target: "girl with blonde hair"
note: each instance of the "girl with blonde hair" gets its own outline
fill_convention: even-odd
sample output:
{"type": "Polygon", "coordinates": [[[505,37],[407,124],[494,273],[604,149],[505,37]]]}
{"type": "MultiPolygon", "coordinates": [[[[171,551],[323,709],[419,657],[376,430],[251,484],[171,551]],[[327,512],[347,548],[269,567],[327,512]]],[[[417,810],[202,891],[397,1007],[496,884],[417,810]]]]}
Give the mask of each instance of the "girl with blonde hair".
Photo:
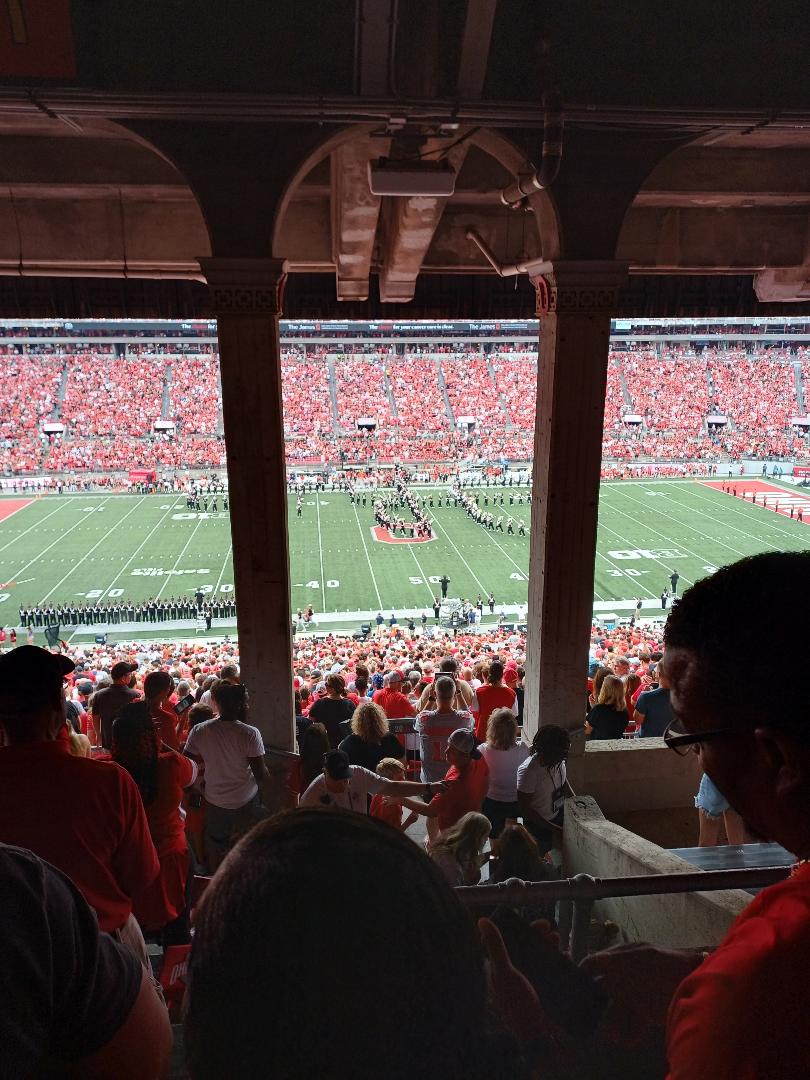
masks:
{"type": "Polygon", "coordinates": [[[452,826],[443,832],[429,847],[428,852],[451,886],[474,885],[480,881],[480,868],[487,859],[483,849],[490,835],[490,821],[483,814],[473,811],[465,814],[452,826]]]}
{"type": "Polygon", "coordinates": [[[401,760],[405,758],[407,752],[395,735],[390,732],[388,721],[382,708],[374,702],[366,701],[356,707],[351,718],[351,733],[339,743],[339,749],[348,754],[350,765],[359,765],[373,772],[381,760],[386,757],[401,760]]]}
{"type": "Polygon", "coordinates": [[[620,678],[609,673],[604,679],[599,690],[597,702],[589,712],[586,724],[590,741],[622,738],[625,729],[629,721],[629,716],[626,705],[624,684],[620,678]]]}
{"type": "Polygon", "coordinates": [[[506,825],[515,823],[521,812],[517,800],[517,770],[529,755],[529,749],[522,741],[518,741],[518,725],[512,709],[504,706],[494,710],[487,720],[486,741],[481,743],[478,748],[488,767],[489,773],[489,788],[481,809],[491,824],[491,835],[494,840],[498,838],[506,825]]]}

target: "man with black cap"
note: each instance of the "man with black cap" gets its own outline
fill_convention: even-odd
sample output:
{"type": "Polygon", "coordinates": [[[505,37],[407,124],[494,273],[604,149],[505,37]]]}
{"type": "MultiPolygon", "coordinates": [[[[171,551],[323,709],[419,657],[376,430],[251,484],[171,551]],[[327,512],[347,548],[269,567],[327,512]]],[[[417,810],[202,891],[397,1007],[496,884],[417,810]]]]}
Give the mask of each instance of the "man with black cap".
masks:
{"type": "Polygon", "coordinates": [[[148,966],[142,934],[132,914],[133,900],[142,894],[159,873],[159,865],[139,791],[129,774],[113,763],[72,756],[67,734],[63,680],[75,667],[67,657],[33,646],[22,646],[0,657],[0,722],[6,745],[0,748],[0,842],[29,849],[70,877],[96,912],[101,930],[112,933],[148,966]]]}
{"type": "Polygon", "coordinates": [[[351,765],[347,754],[339,749],[324,754],[324,765],[322,775],[315,778],[301,797],[299,806],[324,806],[341,808],[368,814],[369,795],[380,794],[387,796],[421,796],[427,800],[445,789],[443,782],[428,784],[417,782],[388,780],[360,766],[351,765]]]}
{"type": "Polygon", "coordinates": [[[112,750],[112,726],[124,705],[139,698],[138,692],[131,688],[132,676],[139,665],[119,660],[111,669],[112,686],[97,691],[90,700],[91,721],[95,729],[97,739],[106,750],[112,750]]]}

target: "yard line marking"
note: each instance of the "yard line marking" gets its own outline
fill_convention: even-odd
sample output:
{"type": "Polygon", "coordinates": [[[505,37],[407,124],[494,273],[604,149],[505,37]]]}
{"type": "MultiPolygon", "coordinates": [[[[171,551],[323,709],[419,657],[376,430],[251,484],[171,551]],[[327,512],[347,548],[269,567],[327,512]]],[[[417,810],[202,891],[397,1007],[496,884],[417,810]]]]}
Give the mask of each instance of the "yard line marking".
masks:
{"type": "Polygon", "coordinates": [[[317,524],[320,564],[320,580],[322,596],[322,611],[326,612],[325,587],[322,538],[321,531],[320,504],[319,496],[316,492],[316,497],[315,501],[316,505],[317,524]]]}
{"type": "MultiPolygon", "coordinates": [[[[629,548],[633,548],[634,542],[619,532],[599,522],[599,527],[605,531],[611,533],[620,540],[629,548]]],[[[614,506],[610,506],[613,513],[618,513],[629,518],[637,524],[640,524],[637,519],[614,506]]],[[[667,571],[667,577],[672,571],[672,567],[660,558],[652,559],[667,571]]],[[[655,534],[664,539],[671,546],[675,546],[675,542],[664,534],[658,532],[655,534]]],[[[694,584],[694,581],[685,575],[679,574],[679,577],[689,584],[694,584]]],[[[653,592],[649,594],[653,596],[659,595],[653,592]]],[[[653,532],[657,531],[646,525],[653,532]]],[[[635,578],[631,580],[639,580],[635,578]]]]}
{"type": "Polygon", "coordinates": [[[39,605],[43,604],[75,571],[100,545],[108,540],[110,536],[120,524],[128,518],[143,502],[146,496],[142,496],[130,510],[113,524],[91,548],[87,550],[83,556],[71,566],[70,570],[45,595],[39,602],[39,605]]]}
{"type": "MultiPolygon", "coordinates": [[[[0,553],[5,550],[33,530],[38,528],[46,521],[55,514],[69,505],[69,500],[65,499],[61,499],[58,506],[43,518],[14,537],[0,548],[0,553]]],[[[28,505],[36,505],[34,501],[28,505]]],[[[10,520],[10,516],[4,520],[10,520]]],[[[52,531],[50,530],[41,530],[44,531],[52,531]]]]}
{"type": "Polygon", "coordinates": [[[352,503],[355,518],[369,569],[372,581],[378,602],[378,609],[381,610],[383,606],[376,578],[371,561],[363,529],[360,523],[356,504],[352,503]]]}
{"type": "MultiPolygon", "coordinates": [[[[773,531],[794,541],[798,539],[795,534],[790,531],[780,527],[778,521],[775,521],[771,527],[773,531]]],[[[738,499],[732,496],[725,508],[730,512],[733,512],[739,516],[747,517],[746,513],[736,508],[738,499]]],[[[712,502],[711,498],[705,495],[706,490],[701,484],[696,484],[693,489],[693,493],[698,495],[702,502],[712,502]]],[[[743,530],[736,529],[733,525],[727,524],[728,528],[734,529],[746,535],[743,530]]],[[[784,488],[786,497],[788,497],[792,494],[784,488]]],[[[743,483],[742,477],[738,482],[743,483]]]]}
{"type": "MultiPolygon", "coordinates": [[[[194,537],[203,520],[202,514],[194,526],[183,548],[177,557],[171,571],[175,571],[194,537]]],[[[156,600],[161,598],[160,597],[174,575],[173,573],[165,574],[165,580],[155,597],[156,600]]]]}
{"type": "Polygon", "coordinates": [[[412,544],[409,544],[408,547],[422,578],[423,583],[429,594],[431,603],[432,605],[434,598],[434,593],[426,575],[417,558],[412,544]]]}
{"type": "Polygon", "coordinates": [[[153,527],[129,558],[104,591],[104,595],[113,587],[145,545],[162,525],[174,508],[170,507],[153,527]]]}
{"type": "MultiPolygon", "coordinates": [[[[40,560],[41,557],[57,544],[61,542],[67,535],[80,525],[86,522],[86,518],[82,517],[69,528],[63,532],[60,532],[56,539],[52,542],[36,556],[21,568],[15,571],[15,577],[20,575],[40,560]]],[[[107,501],[113,496],[107,496],[105,501],[107,501]]]]}
{"type": "Polygon", "coordinates": [[[432,524],[437,525],[441,529],[448,541],[454,549],[470,574],[478,584],[482,591],[488,595],[490,591],[481,581],[472,569],[443,525],[439,524],[438,519],[433,519],[432,524]]]}
{"type": "MultiPolygon", "coordinates": [[[[711,542],[726,548],[743,558],[747,553],[738,549],[714,536],[711,536],[711,542]]],[[[700,534],[698,530],[686,522],[680,521],[671,515],[664,512],[664,516],[669,520],[685,528],[699,536],[700,534]]],[[[699,511],[704,516],[715,523],[725,526],[725,522],[711,516],[703,511],[699,511]]],[[[662,495],[668,502],[672,502],[676,506],[687,510],[689,509],[676,500],[672,500],[670,496],[662,495]]],[[[688,547],[684,544],[677,544],[694,557],[702,559],[696,552],[688,547]]],[[[650,526],[645,526],[652,532],[664,538],[665,534],[659,532],[650,526]]],[[[638,499],[634,499],[629,494],[625,493],[626,497],[639,505],[643,505],[638,499]]],[[[762,543],[777,550],[777,546],[769,543],[763,540],[762,543]]],[[[669,543],[674,544],[675,542],[667,538],[669,543]]],[[[747,535],[741,530],[737,530],[743,535],[747,535]]],[[[750,533],[748,537],[750,540],[750,533]]]]}
{"type": "Polygon", "coordinates": [[[223,577],[228,560],[232,552],[233,545],[231,543],[225,556],[220,574],[214,589],[214,595],[218,594],[220,585],[223,577]]]}

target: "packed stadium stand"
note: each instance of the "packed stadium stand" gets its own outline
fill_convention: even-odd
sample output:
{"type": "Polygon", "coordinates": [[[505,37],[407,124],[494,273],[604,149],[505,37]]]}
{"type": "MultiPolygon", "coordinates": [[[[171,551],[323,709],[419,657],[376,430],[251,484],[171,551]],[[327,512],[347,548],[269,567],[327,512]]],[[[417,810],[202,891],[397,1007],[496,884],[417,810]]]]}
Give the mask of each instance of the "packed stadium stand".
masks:
{"type": "MultiPolygon", "coordinates": [[[[532,456],[535,396],[538,384],[537,350],[532,341],[490,339],[433,341],[410,337],[379,342],[348,338],[339,342],[309,341],[304,335],[282,345],[283,392],[288,459],[291,465],[527,460],[532,456]]],[[[8,374],[0,414],[0,468],[5,475],[53,471],[123,471],[140,468],[220,468],[224,463],[218,357],[214,340],[117,339],[114,343],[84,333],[80,342],[65,341],[55,332],[40,344],[34,327],[21,331],[17,342],[5,326],[2,351],[8,374]]],[[[645,327],[642,341],[614,342],[607,375],[603,452],[607,462],[626,463],[807,457],[808,447],[805,388],[810,372],[810,349],[797,334],[755,343],[740,331],[713,339],[704,328],[693,336],[663,328],[659,338],[645,327]]]]}

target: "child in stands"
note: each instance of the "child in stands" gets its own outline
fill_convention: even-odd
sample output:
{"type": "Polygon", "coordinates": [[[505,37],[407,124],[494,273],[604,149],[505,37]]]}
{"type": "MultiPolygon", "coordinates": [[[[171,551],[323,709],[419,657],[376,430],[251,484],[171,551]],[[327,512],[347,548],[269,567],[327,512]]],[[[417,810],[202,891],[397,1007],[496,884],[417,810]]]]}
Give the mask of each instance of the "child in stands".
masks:
{"type": "MultiPolygon", "coordinates": [[[[370,816],[386,822],[398,830],[404,832],[417,820],[418,815],[412,812],[403,820],[404,808],[400,802],[391,802],[381,794],[375,794],[371,800],[370,816]]],[[[376,768],[376,773],[387,780],[396,781],[404,781],[406,774],[405,764],[393,757],[386,757],[381,760],[376,768]]]]}

